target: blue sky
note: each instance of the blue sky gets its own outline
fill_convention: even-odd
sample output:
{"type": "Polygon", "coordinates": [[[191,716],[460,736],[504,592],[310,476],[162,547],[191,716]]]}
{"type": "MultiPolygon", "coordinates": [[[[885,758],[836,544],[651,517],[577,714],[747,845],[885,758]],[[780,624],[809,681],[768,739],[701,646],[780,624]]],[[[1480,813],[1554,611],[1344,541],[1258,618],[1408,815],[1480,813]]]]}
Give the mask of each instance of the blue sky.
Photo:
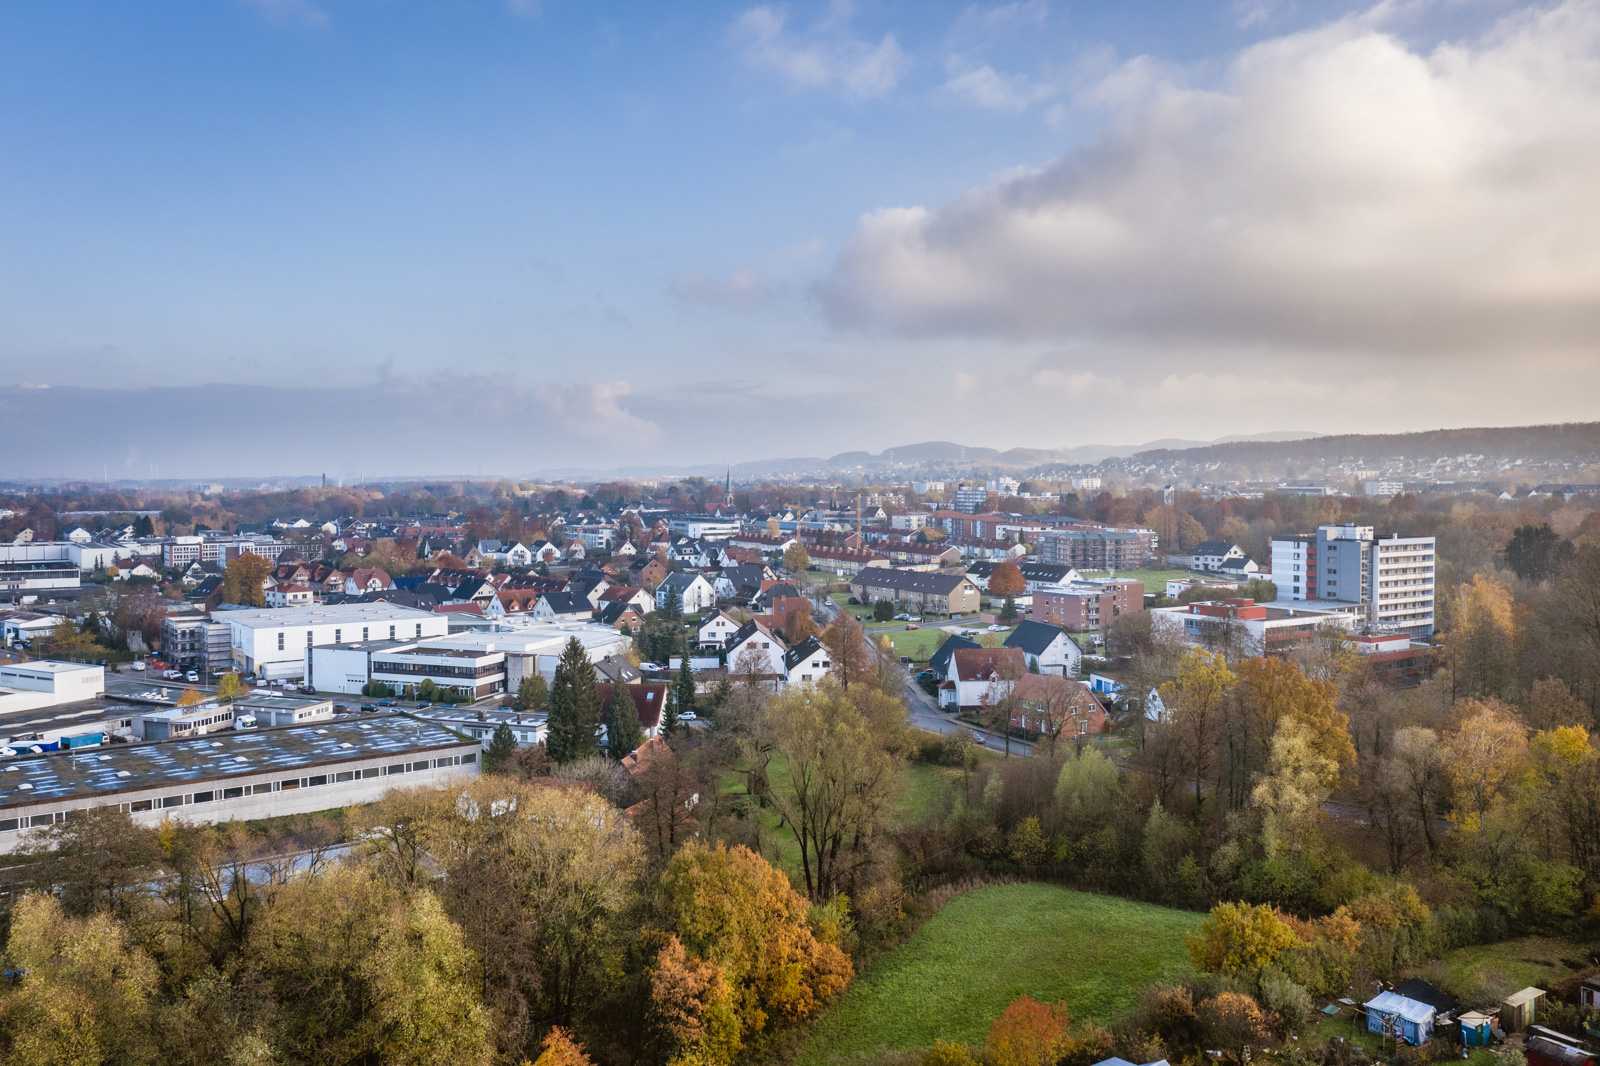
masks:
{"type": "MultiPolygon", "coordinates": [[[[1372,430],[1584,416],[1583,402],[1557,383],[1593,376],[1594,255],[1541,228],[1557,210],[1586,235],[1600,217],[1582,183],[1596,82],[1593,3],[1133,3],[581,4],[567,0],[250,0],[132,5],[66,2],[0,9],[0,386],[132,388],[221,384],[333,390],[404,407],[448,394],[459,412],[479,403],[528,428],[513,442],[528,461],[616,463],[645,451],[667,461],[815,454],[934,438],[1037,447],[1287,429],[1372,430]],[[1442,384],[1436,395],[1373,402],[1370,391],[1326,381],[1330,360],[1368,374],[1399,362],[1442,384]],[[1485,395],[1495,368],[1517,357],[1540,399],[1485,395]],[[707,457],[703,433],[716,423],[738,438],[707,457]],[[802,417],[775,433],[774,407],[802,417]],[[1024,399],[1028,418],[991,401],[1024,399]]],[[[440,470],[471,465],[446,446],[440,470]]]]}

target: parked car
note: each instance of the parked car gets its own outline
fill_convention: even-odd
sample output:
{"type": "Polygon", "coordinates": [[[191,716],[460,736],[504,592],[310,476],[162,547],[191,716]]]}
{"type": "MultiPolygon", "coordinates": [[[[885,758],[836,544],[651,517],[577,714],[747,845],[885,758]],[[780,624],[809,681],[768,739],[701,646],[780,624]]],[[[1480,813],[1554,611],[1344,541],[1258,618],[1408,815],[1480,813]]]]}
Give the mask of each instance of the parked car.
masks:
{"type": "Polygon", "coordinates": [[[340,704],[334,704],[332,708],[335,713],[349,713],[350,709],[348,705],[340,704]]]}
{"type": "Polygon", "coordinates": [[[376,712],[379,708],[375,705],[371,704],[364,704],[360,706],[360,711],[368,713],[376,712]]]}
{"type": "Polygon", "coordinates": [[[198,683],[200,679],[197,671],[190,670],[185,673],[184,678],[187,681],[191,683],[198,683]]]}
{"type": "Polygon", "coordinates": [[[1008,627],[998,624],[992,624],[987,627],[989,632],[1002,632],[1008,627]]]}
{"type": "Polygon", "coordinates": [[[139,660],[135,660],[129,664],[130,668],[136,671],[144,671],[146,668],[146,662],[139,660]]]}
{"type": "Polygon", "coordinates": [[[431,701],[425,701],[423,702],[419,702],[416,706],[417,709],[429,709],[432,705],[431,701]]]}
{"type": "Polygon", "coordinates": [[[164,680],[177,680],[183,676],[180,671],[173,669],[170,669],[163,671],[162,676],[164,680]]]}
{"type": "Polygon", "coordinates": [[[680,720],[691,721],[696,720],[696,715],[694,711],[689,710],[681,712],[678,716],[680,720]]]}
{"type": "Polygon", "coordinates": [[[378,701],[378,706],[383,707],[392,707],[397,706],[397,701],[391,698],[387,699],[382,699],[378,701]]]}
{"type": "Polygon", "coordinates": [[[905,628],[909,631],[913,630],[917,630],[921,627],[916,623],[908,623],[905,628]]]}

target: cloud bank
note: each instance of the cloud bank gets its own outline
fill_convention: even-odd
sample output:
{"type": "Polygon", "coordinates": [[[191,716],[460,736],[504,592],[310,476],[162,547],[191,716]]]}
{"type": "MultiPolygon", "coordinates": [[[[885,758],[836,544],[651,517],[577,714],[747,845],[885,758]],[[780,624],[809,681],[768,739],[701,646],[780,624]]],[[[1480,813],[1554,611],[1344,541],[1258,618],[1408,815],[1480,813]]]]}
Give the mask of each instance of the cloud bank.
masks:
{"type": "Polygon", "coordinates": [[[943,206],[886,207],[864,216],[816,295],[834,325],[915,337],[977,337],[1086,344],[1099,351],[1294,354],[1354,353],[1372,356],[1571,359],[1591,351],[1600,328],[1600,13],[1594,0],[1577,0],[1511,17],[1480,39],[1418,51],[1384,29],[1384,10],[1258,44],[1236,55],[1214,85],[1198,86],[1148,60],[1132,60],[1097,85],[1085,101],[1108,109],[1102,135],[1045,167],[1012,172],[943,206]]]}

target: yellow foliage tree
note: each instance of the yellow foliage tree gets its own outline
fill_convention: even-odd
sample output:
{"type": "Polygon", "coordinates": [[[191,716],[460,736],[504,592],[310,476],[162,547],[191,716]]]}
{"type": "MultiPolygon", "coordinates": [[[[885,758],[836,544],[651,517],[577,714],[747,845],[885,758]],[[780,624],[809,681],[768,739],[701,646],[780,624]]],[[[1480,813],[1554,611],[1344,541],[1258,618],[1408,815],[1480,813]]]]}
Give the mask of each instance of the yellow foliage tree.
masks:
{"type": "Polygon", "coordinates": [[[1504,798],[1508,787],[1527,763],[1528,751],[1525,729],[1510,708],[1496,700],[1484,702],[1469,700],[1457,705],[1452,716],[1458,723],[1443,735],[1442,744],[1445,751],[1444,770],[1451,784],[1453,796],[1452,820],[1465,829],[1476,830],[1491,807],[1504,798]]]}
{"type": "Polygon", "coordinates": [[[1299,938],[1272,906],[1224,902],[1215,906],[1202,924],[1198,933],[1185,935],[1192,964],[1202,972],[1253,975],[1275,962],[1281,954],[1299,943],[1299,938]]]}

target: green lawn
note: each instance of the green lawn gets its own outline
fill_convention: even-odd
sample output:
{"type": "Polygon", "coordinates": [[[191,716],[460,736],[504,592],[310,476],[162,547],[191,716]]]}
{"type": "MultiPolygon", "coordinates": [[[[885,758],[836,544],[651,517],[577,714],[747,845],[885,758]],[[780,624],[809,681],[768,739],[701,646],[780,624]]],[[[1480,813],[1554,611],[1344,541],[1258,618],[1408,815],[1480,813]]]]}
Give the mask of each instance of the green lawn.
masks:
{"type": "MultiPolygon", "coordinates": [[[[1120,579],[1143,581],[1145,593],[1164,593],[1167,581],[1187,578],[1196,576],[1187,571],[1174,569],[1142,570],[1117,571],[1114,576],[1120,579]]],[[[1113,576],[1107,572],[1097,571],[1082,571],[1082,575],[1087,578],[1092,577],[1099,578],[1113,576]]]]}
{"type": "Polygon", "coordinates": [[[987,888],[961,895],[858,978],[834,1010],[821,1021],[799,1062],[801,1066],[870,1061],[880,1049],[918,1049],[939,1039],[979,1043],[991,1023],[1017,995],[1028,994],[1041,1001],[1065,1001],[1073,1016],[1109,1023],[1134,1004],[1140,987],[1189,973],[1184,934],[1198,927],[1202,915],[1040,884],[1019,884],[987,888]]]}
{"type": "Polygon", "coordinates": [[[1531,985],[1549,989],[1553,983],[1591,969],[1587,961],[1592,950],[1576,943],[1556,938],[1533,936],[1500,942],[1459,948],[1446,954],[1435,974],[1421,974],[1455,994],[1468,993],[1489,983],[1508,983],[1512,992],[1531,985]]]}
{"type": "Polygon", "coordinates": [[[909,764],[902,773],[901,791],[896,800],[894,819],[897,825],[911,825],[920,822],[931,812],[938,808],[941,797],[958,786],[963,776],[959,768],[933,765],[919,762],[909,764]]]}

